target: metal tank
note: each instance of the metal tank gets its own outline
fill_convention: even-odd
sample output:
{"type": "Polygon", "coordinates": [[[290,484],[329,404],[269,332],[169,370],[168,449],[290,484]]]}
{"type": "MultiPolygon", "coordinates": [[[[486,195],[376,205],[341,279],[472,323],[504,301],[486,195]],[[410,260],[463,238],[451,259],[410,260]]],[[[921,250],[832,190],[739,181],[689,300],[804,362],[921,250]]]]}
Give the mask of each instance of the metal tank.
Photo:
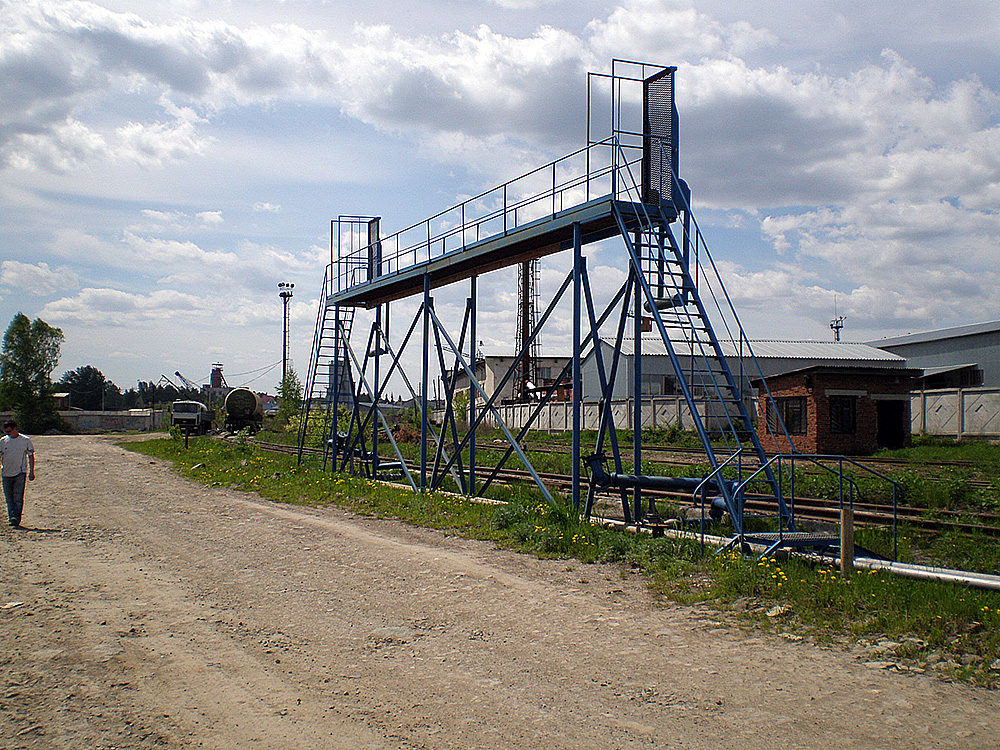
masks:
{"type": "Polygon", "coordinates": [[[263,419],[263,412],[261,399],[257,394],[247,388],[238,388],[229,392],[224,400],[225,422],[225,428],[230,431],[238,431],[246,428],[255,433],[262,427],[263,419]]]}

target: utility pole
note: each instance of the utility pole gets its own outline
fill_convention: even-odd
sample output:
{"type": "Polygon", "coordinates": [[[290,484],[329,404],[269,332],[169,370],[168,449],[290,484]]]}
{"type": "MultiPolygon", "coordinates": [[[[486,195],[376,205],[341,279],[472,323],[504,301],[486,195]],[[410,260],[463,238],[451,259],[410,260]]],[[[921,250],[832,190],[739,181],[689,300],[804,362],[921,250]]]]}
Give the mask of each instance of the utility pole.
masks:
{"type": "Polygon", "coordinates": [[[844,328],[844,322],[847,316],[839,316],[830,322],[830,327],[834,332],[836,343],[841,341],[840,331],[844,328]]]}
{"type": "Polygon", "coordinates": [[[287,373],[288,324],[288,304],[293,295],[294,283],[280,282],[277,284],[279,291],[279,296],[282,300],[283,304],[283,329],[282,352],[282,378],[281,382],[284,383],[287,373]]]}
{"type": "Polygon", "coordinates": [[[835,309],[835,318],[830,322],[830,327],[834,332],[836,342],[841,342],[841,331],[844,327],[844,321],[846,320],[846,316],[838,315],[836,294],[834,297],[835,309]]]}

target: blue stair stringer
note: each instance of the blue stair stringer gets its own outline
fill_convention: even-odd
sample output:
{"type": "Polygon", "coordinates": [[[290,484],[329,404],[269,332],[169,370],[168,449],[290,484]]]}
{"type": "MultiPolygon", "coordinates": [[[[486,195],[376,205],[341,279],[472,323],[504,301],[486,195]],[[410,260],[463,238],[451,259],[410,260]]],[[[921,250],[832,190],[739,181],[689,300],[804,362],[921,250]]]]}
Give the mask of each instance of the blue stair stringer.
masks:
{"type": "Polygon", "coordinates": [[[629,258],[629,266],[641,300],[643,316],[652,318],[656,334],[652,342],[646,337],[632,340],[636,361],[643,345],[661,345],[672,363],[677,386],[683,394],[713,473],[722,478],[724,467],[718,451],[741,457],[738,463],[724,468],[733,480],[715,483],[730,515],[737,537],[744,534],[743,486],[743,460],[751,459],[763,469],[758,481],[770,489],[783,531],[795,531],[793,515],[787,507],[778,478],[772,473],[749,412],[741,384],[745,384],[744,372],[737,383],[707,310],[713,307],[732,341],[741,342],[739,362],[756,363],[747,339],[691,211],[687,189],[675,191],[683,198],[678,208],[678,239],[662,206],[641,203],[637,183],[628,179],[624,191],[635,199],[615,202],[615,214],[629,258]]]}

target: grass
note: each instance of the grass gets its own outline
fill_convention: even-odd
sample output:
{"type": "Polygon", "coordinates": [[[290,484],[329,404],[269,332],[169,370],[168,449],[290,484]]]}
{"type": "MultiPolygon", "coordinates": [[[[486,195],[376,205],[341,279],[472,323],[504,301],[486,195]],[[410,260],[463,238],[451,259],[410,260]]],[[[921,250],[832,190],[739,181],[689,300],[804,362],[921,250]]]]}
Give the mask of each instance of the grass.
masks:
{"type": "Polygon", "coordinates": [[[251,444],[228,444],[209,438],[192,438],[186,451],[182,441],[167,439],[125,443],[126,448],[168,461],[183,474],[204,483],[253,491],[276,502],[337,506],[359,514],[389,518],[482,540],[542,557],[611,563],[646,576],[652,591],[665,600],[726,610],[745,625],[829,643],[866,645],[873,656],[908,668],[933,670],[947,677],[1000,688],[1000,593],[935,582],[910,580],[881,573],[860,572],[845,580],[832,568],[792,558],[757,560],[735,555],[704,555],[694,541],[635,535],[586,523],[566,504],[549,505],[527,488],[508,488],[504,504],[488,504],[445,493],[421,494],[361,478],[327,473],[315,464],[297,465],[293,456],[263,452],[251,444]]]}
{"type": "MultiPolygon", "coordinates": [[[[877,457],[910,460],[912,466],[879,468],[903,487],[897,499],[900,504],[923,508],[928,517],[976,524],[975,513],[994,511],[1000,513],[1000,445],[980,440],[955,441],[949,438],[915,436],[911,448],[880,452],[877,457]],[[941,461],[970,462],[970,466],[939,466],[941,461]],[[965,518],[943,517],[944,511],[964,513],[965,518]],[[971,480],[992,482],[989,488],[971,484],[971,480]]],[[[901,526],[900,561],[991,573],[1000,572],[1000,545],[995,537],[980,535],[977,539],[952,531],[929,533],[901,526]]],[[[572,435],[567,432],[550,434],[532,430],[525,436],[524,447],[533,467],[541,473],[570,473],[570,455],[557,449],[567,449],[572,435]]],[[[795,471],[796,496],[838,499],[837,477],[807,462],[799,462],[795,471]]],[[[858,487],[857,502],[873,502],[888,505],[892,502],[891,484],[866,472],[847,468],[858,487]]],[[[481,430],[476,460],[480,467],[495,466],[504,455],[506,442],[500,430],[481,430]]],[[[641,467],[642,474],[684,477],[703,477],[711,470],[706,462],[672,465],[644,460],[641,467]]],[[[644,429],[643,443],[684,447],[700,446],[695,436],[675,428],[644,429]]],[[[859,527],[859,544],[891,558],[894,547],[890,526],[881,527],[859,527]]],[[[631,432],[625,429],[619,432],[624,472],[631,473],[631,432]]],[[[273,442],[295,443],[297,429],[262,433],[262,439],[273,442]]],[[[419,447],[413,442],[400,441],[399,446],[407,461],[418,461],[419,447]]],[[[583,455],[592,451],[597,436],[593,430],[581,432],[583,455]]],[[[661,516],[673,517],[678,507],[659,502],[661,516]]],[[[507,461],[506,468],[524,469],[516,454],[507,461]]],[[[449,477],[442,485],[447,489],[457,489],[449,477]]],[[[763,481],[751,490],[768,491],[763,481]]],[[[734,471],[727,470],[727,476],[735,477],[734,471]]],[[[382,453],[390,453],[386,442],[382,453]]],[[[775,529],[762,526],[758,530],[775,529]]]]}

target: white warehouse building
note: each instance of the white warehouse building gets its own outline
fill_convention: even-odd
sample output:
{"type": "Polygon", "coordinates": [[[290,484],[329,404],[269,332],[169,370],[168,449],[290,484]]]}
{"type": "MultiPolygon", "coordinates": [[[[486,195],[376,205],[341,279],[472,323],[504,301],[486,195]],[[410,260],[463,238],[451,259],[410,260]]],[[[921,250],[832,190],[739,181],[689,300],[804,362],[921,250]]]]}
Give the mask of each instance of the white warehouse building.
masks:
{"type": "Polygon", "coordinates": [[[910,366],[924,370],[923,387],[928,390],[941,388],[1000,387],[1000,321],[992,321],[894,337],[868,342],[872,346],[906,358],[910,366]]]}
{"type": "MultiPolygon", "coordinates": [[[[748,342],[754,356],[749,355],[746,343],[726,341],[719,342],[733,375],[741,385],[741,391],[748,396],[753,396],[750,380],[815,366],[895,368],[903,369],[909,366],[905,357],[863,343],[761,340],[748,342]]],[[[642,395],[655,397],[680,394],[672,364],[662,340],[657,333],[641,340],[642,364],[642,395]]],[[[627,400],[633,396],[635,339],[623,339],[619,372],[612,395],[613,400],[627,400]]],[[[582,362],[583,401],[597,401],[600,397],[600,379],[595,356],[593,352],[582,362]]],[[[605,369],[609,368],[614,352],[614,340],[602,339],[600,343],[605,369]]],[[[697,365],[698,355],[693,360],[688,352],[676,351],[678,361],[685,370],[697,365]]]]}

